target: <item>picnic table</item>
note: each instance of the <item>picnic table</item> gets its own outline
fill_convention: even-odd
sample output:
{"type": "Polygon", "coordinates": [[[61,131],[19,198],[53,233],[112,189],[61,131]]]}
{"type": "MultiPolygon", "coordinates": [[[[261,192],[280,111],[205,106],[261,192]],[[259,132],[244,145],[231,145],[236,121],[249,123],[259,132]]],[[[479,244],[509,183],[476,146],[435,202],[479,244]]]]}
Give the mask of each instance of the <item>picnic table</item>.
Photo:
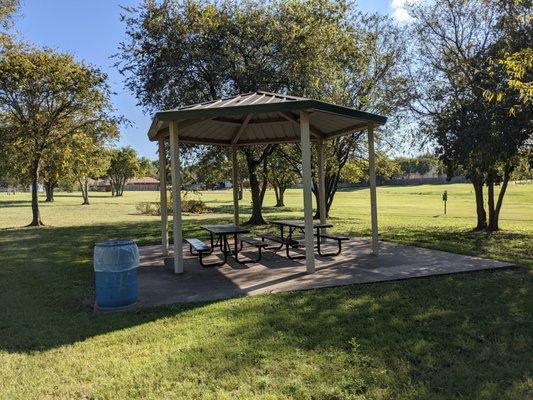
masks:
{"type": "MultiPolygon", "coordinates": [[[[285,246],[286,248],[287,257],[291,259],[305,258],[305,256],[291,256],[289,252],[289,247],[295,248],[299,247],[299,243],[293,239],[293,234],[297,229],[303,232],[305,227],[305,222],[300,220],[277,220],[269,222],[279,227],[280,231],[279,237],[270,235],[265,235],[264,238],[280,243],[278,250],[285,246]],[[288,228],[288,236],[285,235],[285,228],[288,228]]],[[[333,227],[333,225],[328,223],[322,223],[318,221],[313,221],[313,229],[317,231],[314,235],[317,239],[317,250],[319,255],[324,256],[334,256],[340,254],[341,250],[342,250],[341,243],[349,239],[348,237],[344,236],[327,234],[320,231],[323,229],[333,227]],[[327,239],[336,240],[338,244],[338,249],[336,252],[322,253],[321,244],[322,239],[327,239]]]]}
{"type": "Polygon", "coordinates": [[[201,225],[201,228],[209,232],[210,236],[211,249],[218,246],[225,257],[223,263],[227,263],[227,256],[232,254],[237,258],[239,250],[240,252],[239,243],[239,234],[249,233],[250,229],[231,224],[225,224],[221,225],[218,224],[214,225],[201,225]],[[232,250],[227,236],[233,236],[234,243],[232,250]],[[217,240],[215,243],[215,236],[217,236],[217,240]]]}
{"type": "Polygon", "coordinates": [[[267,247],[267,243],[260,240],[242,235],[250,232],[250,229],[230,224],[222,224],[220,225],[201,225],[201,228],[209,232],[210,236],[210,246],[197,238],[186,238],[185,240],[189,245],[190,254],[199,256],[199,261],[202,266],[207,267],[221,266],[227,263],[228,256],[232,255],[237,263],[242,264],[260,262],[262,254],[262,249],[267,247]],[[254,258],[250,258],[243,260],[239,258],[239,252],[243,249],[243,244],[257,248],[257,256],[254,258]],[[223,255],[223,259],[218,262],[205,263],[202,258],[206,255],[209,255],[213,253],[215,247],[219,247],[223,255]],[[234,240],[233,249],[228,239],[228,236],[234,240]]]}
{"type": "MultiPolygon", "coordinates": [[[[269,222],[273,225],[279,227],[280,236],[268,234],[261,235],[261,240],[249,237],[241,236],[250,232],[250,229],[232,224],[202,225],[200,227],[210,233],[210,246],[197,238],[186,238],[185,241],[189,244],[190,254],[199,256],[200,265],[207,267],[216,266],[221,266],[227,263],[228,256],[233,256],[236,261],[241,264],[260,261],[262,249],[270,249],[276,252],[284,247],[288,258],[293,260],[298,259],[305,258],[305,255],[294,255],[289,251],[300,248],[300,242],[294,239],[293,235],[296,230],[304,231],[305,227],[304,221],[294,220],[278,220],[269,222]],[[257,257],[254,259],[249,259],[245,261],[239,259],[239,253],[243,247],[243,243],[257,248],[257,257]],[[217,246],[223,255],[223,259],[218,262],[204,263],[203,256],[212,254],[217,246]],[[280,245],[269,246],[268,241],[277,243],[280,245]],[[233,236],[233,245],[229,242],[233,236]]],[[[317,221],[313,223],[313,229],[317,230],[314,235],[317,239],[317,250],[319,255],[324,256],[338,255],[341,251],[341,242],[350,239],[343,236],[327,234],[320,231],[324,228],[329,228],[334,226],[328,223],[322,223],[317,221]],[[324,239],[337,240],[339,249],[335,252],[323,253],[321,249],[321,241],[324,239]]]]}
{"type": "MultiPolygon", "coordinates": [[[[300,220],[276,220],[274,221],[270,221],[271,224],[276,225],[280,228],[280,236],[284,238],[284,230],[286,227],[289,229],[289,233],[288,237],[292,239],[292,235],[296,229],[303,231],[305,227],[305,222],[300,220]]],[[[318,232],[323,228],[330,228],[334,225],[327,223],[321,223],[317,221],[313,221],[313,228],[318,232]]]]}

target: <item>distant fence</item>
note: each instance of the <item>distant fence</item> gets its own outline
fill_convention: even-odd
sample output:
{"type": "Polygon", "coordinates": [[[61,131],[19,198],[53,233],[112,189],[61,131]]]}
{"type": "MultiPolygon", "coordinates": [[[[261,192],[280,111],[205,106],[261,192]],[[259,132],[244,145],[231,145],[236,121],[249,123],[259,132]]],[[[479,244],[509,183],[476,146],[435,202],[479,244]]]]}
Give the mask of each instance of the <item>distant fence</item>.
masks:
{"type": "Polygon", "coordinates": [[[463,176],[456,176],[447,181],[446,177],[436,177],[420,178],[408,179],[398,178],[384,181],[384,184],[397,185],[411,185],[434,184],[459,183],[466,183],[470,181],[463,176]]]}
{"type": "Polygon", "coordinates": [[[5,193],[8,195],[24,192],[28,191],[23,189],[24,188],[16,187],[0,187],[0,193],[5,193]]]}
{"type": "Polygon", "coordinates": [[[146,184],[128,185],[128,184],[124,186],[124,190],[127,191],[158,191],[159,189],[159,185],[157,184],[146,184]]]}

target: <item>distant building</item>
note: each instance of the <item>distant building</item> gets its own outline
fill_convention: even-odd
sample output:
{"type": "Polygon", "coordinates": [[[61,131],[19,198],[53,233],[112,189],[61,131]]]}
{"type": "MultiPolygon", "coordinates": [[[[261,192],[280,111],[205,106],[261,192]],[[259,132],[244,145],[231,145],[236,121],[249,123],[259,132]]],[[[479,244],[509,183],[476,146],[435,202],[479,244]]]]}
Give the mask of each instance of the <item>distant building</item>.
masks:
{"type": "Polygon", "coordinates": [[[160,181],[154,178],[150,177],[141,177],[139,178],[135,177],[127,180],[124,190],[139,191],[158,191],[159,187],[160,181]]]}
{"type": "MultiPolygon", "coordinates": [[[[124,187],[124,191],[158,191],[160,182],[156,179],[151,177],[133,177],[135,178],[128,179],[124,187]]],[[[91,186],[92,186],[94,190],[101,192],[111,192],[111,184],[109,179],[101,179],[93,182],[91,186]]]]}
{"type": "Polygon", "coordinates": [[[438,167],[434,165],[435,166],[431,166],[430,170],[423,174],[419,173],[420,172],[408,173],[398,178],[401,179],[411,180],[430,179],[439,178],[446,179],[446,175],[438,172],[438,167]]]}
{"type": "Polygon", "coordinates": [[[430,170],[423,174],[417,172],[404,174],[403,176],[385,181],[384,183],[389,184],[406,185],[427,184],[450,183],[463,183],[468,181],[464,176],[457,176],[453,177],[449,180],[447,179],[447,175],[443,173],[439,173],[439,170],[437,166],[431,166],[430,170]]]}

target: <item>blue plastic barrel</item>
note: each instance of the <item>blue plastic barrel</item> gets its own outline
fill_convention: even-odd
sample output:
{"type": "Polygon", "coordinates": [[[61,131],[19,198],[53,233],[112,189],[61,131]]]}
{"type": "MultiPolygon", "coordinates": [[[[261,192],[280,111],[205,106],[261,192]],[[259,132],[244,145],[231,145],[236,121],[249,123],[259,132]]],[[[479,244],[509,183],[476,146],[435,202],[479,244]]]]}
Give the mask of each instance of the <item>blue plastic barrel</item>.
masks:
{"type": "Polygon", "coordinates": [[[114,240],[95,244],[93,262],[95,272],[96,304],[102,309],[112,309],[124,307],[134,304],[137,300],[137,269],[139,265],[139,255],[137,246],[132,240],[114,240]]]}

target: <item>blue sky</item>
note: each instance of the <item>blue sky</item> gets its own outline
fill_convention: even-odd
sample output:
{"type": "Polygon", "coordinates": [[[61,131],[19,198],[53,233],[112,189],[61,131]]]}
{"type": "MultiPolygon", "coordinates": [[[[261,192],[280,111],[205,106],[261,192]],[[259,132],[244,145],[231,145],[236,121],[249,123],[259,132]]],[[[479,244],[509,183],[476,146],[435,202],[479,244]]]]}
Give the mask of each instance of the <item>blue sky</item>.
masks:
{"type": "MultiPolygon", "coordinates": [[[[117,93],[113,98],[113,102],[118,111],[132,122],[133,126],[123,128],[119,145],[131,145],[143,156],[156,159],[156,145],[148,141],[146,134],[152,117],[143,113],[142,109],[136,105],[136,101],[130,92],[124,88],[122,77],[114,67],[110,56],[116,52],[119,42],[124,38],[124,25],[119,21],[120,9],[119,5],[135,5],[139,0],[22,0],[21,8],[14,29],[20,38],[41,46],[46,46],[75,55],[77,59],[82,59],[104,70],[108,75],[113,91],[117,93]]],[[[403,15],[402,6],[406,0],[358,0],[361,10],[393,15],[401,20],[403,15]]]]}

